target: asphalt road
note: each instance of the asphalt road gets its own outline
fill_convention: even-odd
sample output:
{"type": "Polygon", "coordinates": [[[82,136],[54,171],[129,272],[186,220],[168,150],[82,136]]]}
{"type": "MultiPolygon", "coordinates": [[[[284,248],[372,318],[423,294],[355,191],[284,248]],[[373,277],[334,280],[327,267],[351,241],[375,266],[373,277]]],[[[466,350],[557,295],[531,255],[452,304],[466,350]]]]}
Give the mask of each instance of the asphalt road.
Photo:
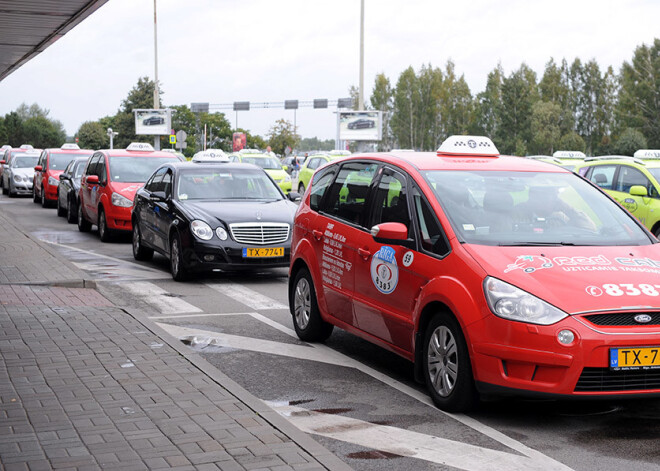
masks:
{"type": "Polygon", "coordinates": [[[77,227],[56,216],[55,209],[43,209],[28,198],[0,197],[1,209],[15,218],[31,233],[54,246],[97,281],[100,290],[116,304],[139,309],[203,356],[223,372],[316,439],[357,470],[416,469],[457,469],[474,470],[511,469],[638,470],[660,470],[660,400],[577,402],[506,400],[484,403],[480,409],[468,415],[449,415],[432,406],[423,388],[414,382],[411,363],[337,329],[325,345],[303,343],[294,334],[287,303],[287,269],[280,269],[254,273],[212,273],[186,283],[173,283],[167,269],[167,259],[157,255],[148,263],[133,261],[129,236],[112,243],[101,243],[95,230],[87,234],[79,233],[77,227]]]}

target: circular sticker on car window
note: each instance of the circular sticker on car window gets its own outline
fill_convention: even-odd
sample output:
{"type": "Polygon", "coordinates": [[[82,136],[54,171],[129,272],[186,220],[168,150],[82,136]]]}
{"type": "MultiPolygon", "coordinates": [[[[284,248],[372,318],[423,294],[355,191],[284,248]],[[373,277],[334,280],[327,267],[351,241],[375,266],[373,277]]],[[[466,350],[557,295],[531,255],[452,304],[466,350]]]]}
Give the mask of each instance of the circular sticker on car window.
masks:
{"type": "Polygon", "coordinates": [[[378,290],[384,294],[388,294],[394,291],[397,285],[399,275],[395,255],[395,251],[392,247],[386,246],[382,246],[379,251],[375,253],[372,259],[370,269],[372,281],[378,290]]]}

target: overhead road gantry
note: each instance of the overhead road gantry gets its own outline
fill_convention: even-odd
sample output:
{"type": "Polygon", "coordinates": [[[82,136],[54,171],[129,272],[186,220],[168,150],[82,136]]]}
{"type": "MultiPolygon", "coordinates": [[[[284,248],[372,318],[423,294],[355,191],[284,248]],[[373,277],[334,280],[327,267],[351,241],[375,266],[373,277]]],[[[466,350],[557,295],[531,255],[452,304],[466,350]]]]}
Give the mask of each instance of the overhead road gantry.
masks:
{"type": "Polygon", "coordinates": [[[107,0],[0,0],[0,81],[47,48],[107,2],[107,0]]]}

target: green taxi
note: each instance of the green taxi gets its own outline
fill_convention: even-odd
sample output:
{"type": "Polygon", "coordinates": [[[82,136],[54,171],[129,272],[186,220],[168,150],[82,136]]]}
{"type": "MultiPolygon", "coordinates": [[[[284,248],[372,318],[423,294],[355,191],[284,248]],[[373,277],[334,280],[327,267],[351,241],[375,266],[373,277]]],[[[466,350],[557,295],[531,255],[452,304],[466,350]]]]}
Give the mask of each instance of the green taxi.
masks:
{"type": "Polygon", "coordinates": [[[244,149],[235,154],[230,154],[230,162],[238,162],[254,164],[264,169],[286,195],[292,191],[292,182],[291,177],[283,168],[279,160],[275,156],[268,153],[263,153],[257,150],[244,149]]]}
{"type": "Polygon", "coordinates": [[[613,155],[586,158],[582,164],[578,164],[574,171],[592,182],[612,196],[651,231],[656,237],[660,237],[660,151],[659,157],[642,159],[634,157],[613,155]]]}
{"type": "Polygon", "coordinates": [[[302,195],[307,187],[309,186],[312,176],[317,169],[332,160],[347,156],[351,154],[350,151],[334,150],[332,151],[313,154],[308,157],[300,169],[298,176],[298,192],[302,195]]]}
{"type": "Polygon", "coordinates": [[[583,152],[575,151],[554,151],[552,158],[559,160],[559,165],[568,170],[575,171],[576,166],[580,165],[584,160],[586,156],[583,152]]]}

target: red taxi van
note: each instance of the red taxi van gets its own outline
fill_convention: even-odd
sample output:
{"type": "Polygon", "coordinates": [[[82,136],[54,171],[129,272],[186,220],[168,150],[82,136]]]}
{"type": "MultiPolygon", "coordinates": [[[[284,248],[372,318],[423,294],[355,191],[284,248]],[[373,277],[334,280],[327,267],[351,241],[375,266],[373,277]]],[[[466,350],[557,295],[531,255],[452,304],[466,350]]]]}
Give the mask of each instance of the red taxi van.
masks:
{"type": "Polygon", "coordinates": [[[59,176],[73,159],[78,157],[91,156],[94,150],[82,150],[77,144],[69,143],[65,143],[59,148],[51,148],[43,150],[37,163],[34,169],[35,171],[33,185],[33,201],[40,204],[44,207],[52,206],[57,201],[59,182],[59,176]]]}
{"type": "Polygon", "coordinates": [[[359,154],[333,162],[317,170],[297,212],[293,233],[289,288],[290,308],[297,336],[306,341],[325,341],[335,325],[413,361],[416,379],[425,384],[436,406],[447,411],[465,411],[474,405],[481,394],[567,398],[584,397],[634,397],[660,394],[660,243],[638,221],[596,186],[562,167],[527,159],[501,156],[488,137],[452,136],[434,153],[359,154]]]}
{"type": "Polygon", "coordinates": [[[78,227],[81,232],[89,232],[92,225],[97,225],[100,238],[103,242],[110,241],[116,232],[130,233],[132,229],[131,220],[131,211],[135,194],[157,168],[164,163],[181,160],[174,154],[169,152],[155,151],[151,145],[146,143],[131,143],[126,149],[98,150],[90,158],[82,174],[78,212],[78,227]]]}

